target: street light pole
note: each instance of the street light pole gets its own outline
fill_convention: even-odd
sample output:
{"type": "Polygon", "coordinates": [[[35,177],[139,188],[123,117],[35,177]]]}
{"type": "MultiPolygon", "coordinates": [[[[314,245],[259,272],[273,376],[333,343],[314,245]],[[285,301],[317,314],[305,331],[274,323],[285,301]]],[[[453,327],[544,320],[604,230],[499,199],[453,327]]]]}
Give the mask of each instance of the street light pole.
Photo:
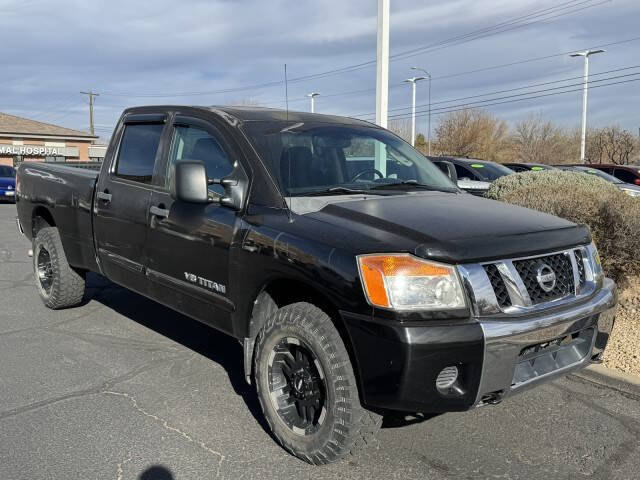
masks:
{"type": "Polygon", "coordinates": [[[606,50],[600,49],[595,50],[586,50],[582,52],[577,52],[570,55],[572,57],[584,57],[584,66],[583,89],[583,98],[582,121],[581,144],[581,148],[580,159],[581,163],[585,163],[586,137],[587,106],[588,80],[589,56],[595,54],[604,52],[606,50]]]}
{"type": "Polygon", "coordinates": [[[428,86],[428,128],[427,133],[428,151],[428,155],[431,155],[431,135],[430,137],[431,131],[431,80],[432,82],[431,74],[424,69],[417,67],[411,67],[411,69],[423,72],[427,77],[429,81],[428,86]]]}
{"type": "Polygon", "coordinates": [[[314,113],[314,101],[315,97],[320,95],[320,94],[316,92],[313,92],[306,95],[306,96],[310,98],[310,112],[313,113],[314,113]]]}
{"type": "Polygon", "coordinates": [[[389,24],[390,0],[378,0],[377,31],[377,67],[376,90],[376,124],[384,128],[387,128],[388,106],[388,79],[389,57],[389,24]]]}
{"type": "Polygon", "coordinates": [[[415,127],[416,107],[415,109],[416,103],[416,83],[420,80],[426,79],[424,77],[412,77],[403,81],[412,85],[412,110],[411,133],[411,145],[415,147],[415,127]]]}

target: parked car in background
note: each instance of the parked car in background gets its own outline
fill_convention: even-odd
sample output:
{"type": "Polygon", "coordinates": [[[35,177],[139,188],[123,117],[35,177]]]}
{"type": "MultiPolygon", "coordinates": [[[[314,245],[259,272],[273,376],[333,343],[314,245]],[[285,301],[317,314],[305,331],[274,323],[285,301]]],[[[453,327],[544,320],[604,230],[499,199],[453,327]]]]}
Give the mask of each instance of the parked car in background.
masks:
{"type": "Polygon", "coordinates": [[[556,168],[550,165],[535,163],[505,163],[503,165],[515,171],[515,172],[534,171],[552,170],[556,168]]]}
{"type": "Polygon", "coordinates": [[[14,203],[15,199],[15,182],[16,172],[14,168],[10,166],[0,165],[0,200],[8,200],[14,203]]]}
{"type": "Polygon", "coordinates": [[[482,181],[463,179],[458,179],[455,165],[449,161],[440,159],[440,157],[428,157],[433,163],[455,183],[456,183],[458,187],[467,192],[477,196],[484,196],[487,192],[491,183],[486,181],[482,181]]]}
{"type": "Polygon", "coordinates": [[[597,176],[609,182],[614,184],[624,192],[633,197],[640,196],[640,186],[627,183],[603,171],[582,165],[560,165],[556,168],[567,171],[574,171],[581,172],[597,176]]]}
{"type": "Polygon", "coordinates": [[[442,156],[444,157],[431,157],[430,155],[429,160],[434,161],[447,161],[453,164],[455,168],[458,180],[469,180],[485,182],[491,182],[503,176],[515,173],[514,171],[500,164],[494,162],[468,158],[442,156]]]}
{"type": "Polygon", "coordinates": [[[640,186],[640,166],[636,165],[626,165],[604,164],[587,164],[588,167],[602,171],[611,175],[626,183],[638,185],[640,186]]]}

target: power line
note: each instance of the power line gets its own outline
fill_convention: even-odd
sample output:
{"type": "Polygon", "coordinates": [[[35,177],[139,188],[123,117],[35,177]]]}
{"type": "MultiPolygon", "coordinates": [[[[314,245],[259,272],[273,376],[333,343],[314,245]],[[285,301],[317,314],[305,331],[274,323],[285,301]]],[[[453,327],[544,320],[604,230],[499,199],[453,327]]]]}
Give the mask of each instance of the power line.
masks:
{"type": "MultiPolygon", "coordinates": [[[[549,93],[508,100],[480,105],[483,107],[512,103],[558,95],[580,91],[582,91],[582,87],[574,89],[558,92],[549,93]]],[[[450,113],[477,107],[470,106],[466,104],[448,107],[444,107],[435,112],[432,109],[431,113],[434,115],[450,113]]],[[[631,79],[618,81],[605,84],[590,86],[590,88],[597,88],[640,81],[640,77],[635,79],[631,79]]],[[[403,115],[405,116],[393,118],[393,120],[401,120],[410,118],[410,115],[403,115]]],[[[423,111],[415,117],[423,117],[429,114],[423,111]]],[[[370,119],[364,119],[367,121],[373,121],[370,119]]]]}
{"type": "MultiPolygon", "coordinates": [[[[419,50],[423,53],[428,50],[436,47],[441,48],[448,46],[457,45],[525,26],[581,11],[601,4],[610,2],[612,0],[603,0],[597,3],[591,3],[596,0],[573,0],[540,10],[536,10],[528,14],[465,34],[456,36],[445,40],[390,56],[390,61],[417,55],[419,50]],[[548,15],[574,7],[574,10],[569,11],[546,18],[542,18],[522,25],[517,24],[524,20],[548,15]]],[[[239,87],[207,91],[163,93],[141,93],[103,92],[103,95],[140,98],[149,97],[173,97],[211,95],[253,90],[279,86],[283,84],[282,80],[273,81],[239,87]]],[[[318,73],[292,78],[288,83],[296,83],[346,73],[376,64],[374,59],[369,61],[360,63],[318,73]]]]}
{"type": "MultiPolygon", "coordinates": [[[[431,102],[431,106],[463,100],[472,99],[484,96],[494,95],[516,91],[531,88],[560,83],[583,78],[581,74],[580,76],[570,77],[562,79],[539,83],[532,84],[524,86],[473,95],[464,97],[460,97],[436,102],[431,102]]],[[[640,68],[640,65],[635,65],[591,74],[591,76],[597,76],[622,71],[638,68],[640,68]]],[[[410,106],[405,107],[398,107],[388,110],[393,111],[407,110],[413,108],[410,106]]],[[[375,115],[375,111],[367,113],[352,115],[353,116],[361,117],[375,115]]],[[[427,104],[420,104],[416,107],[427,107],[427,104]]],[[[572,85],[564,85],[568,87],[572,85]]],[[[560,89],[564,87],[556,87],[560,89]]],[[[526,92],[522,94],[523,96],[526,92]]]]}
{"type": "MultiPolygon", "coordinates": [[[[640,36],[630,38],[584,48],[579,48],[539,57],[535,57],[527,59],[470,70],[437,76],[432,77],[433,81],[489,71],[538,61],[546,60],[551,58],[562,57],[579,50],[597,49],[636,41],[640,40],[640,36]]],[[[327,94],[323,94],[323,98],[327,98],[354,95],[365,93],[370,93],[375,92],[375,88],[369,88],[342,92],[338,92],[327,94]]],[[[392,85],[388,88],[398,88],[407,86],[403,81],[392,85]]],[[[276,103],[277,99],[264,103],[276,103]]],[[[301,97],[298,101],[306,100],[306,98],[301,97]]]]}

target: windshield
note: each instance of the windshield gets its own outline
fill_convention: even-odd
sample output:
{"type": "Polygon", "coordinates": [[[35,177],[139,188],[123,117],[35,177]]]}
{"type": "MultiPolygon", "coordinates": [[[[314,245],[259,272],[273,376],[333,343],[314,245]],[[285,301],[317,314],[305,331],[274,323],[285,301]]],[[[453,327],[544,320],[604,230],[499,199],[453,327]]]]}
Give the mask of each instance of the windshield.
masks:
{"type": "Polygon", "coordinates": [[[405,142],[388,131],[376,128],[314,122],[297,123],[291,122],[268,122],[254,121],[243,124],[243,129],[264,161],[271,174],[277,181],[284,196],[300,196],[316,194],[344,194],[369,192],[383,195],[385,190],[420,188],[447,191],[458,191],[455,185],[431,162],[405,142]]]}
{"type": "Polygon", "coordinates": [[[7,166],[0,165],[0,177],[15,177],[16,173],[14,168],[7,166]]]}
{"type": "Polygon", "coordinates": [[[515,173],[515,171],[503,165],[496,163],[490,162],[476,161],[467,165],[471,168],[481,176],[485,180],[490,182],[496,180],[502,176],[509,175],[515,173]]]}
{"type": "Polygon", "coordinates": [[[585,167],[576,166],[571,169],[578,171],[597,176],[605,180],[615,184],[626,183],[611,175],[604,172],[596,169],[585,167]]]}

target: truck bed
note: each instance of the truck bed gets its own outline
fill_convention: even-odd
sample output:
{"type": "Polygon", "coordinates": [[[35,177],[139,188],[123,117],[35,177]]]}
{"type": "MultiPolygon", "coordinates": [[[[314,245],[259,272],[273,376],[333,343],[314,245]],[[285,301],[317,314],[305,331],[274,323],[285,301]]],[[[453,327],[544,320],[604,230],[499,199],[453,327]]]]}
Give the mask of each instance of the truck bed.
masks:
{"type": "Polygon", "coordinates": [[[97,266],[93,239],[92,210],[95,186],[99,172],[86,169],[45,163],[25,162],[17,170],[17,186],[18,194],[17,209],[20,223],[27,237],[32,239],[34,221],[44,221],[59,228],[65,253],[70,265],[80,269],[97,270],[97,266]]]}

